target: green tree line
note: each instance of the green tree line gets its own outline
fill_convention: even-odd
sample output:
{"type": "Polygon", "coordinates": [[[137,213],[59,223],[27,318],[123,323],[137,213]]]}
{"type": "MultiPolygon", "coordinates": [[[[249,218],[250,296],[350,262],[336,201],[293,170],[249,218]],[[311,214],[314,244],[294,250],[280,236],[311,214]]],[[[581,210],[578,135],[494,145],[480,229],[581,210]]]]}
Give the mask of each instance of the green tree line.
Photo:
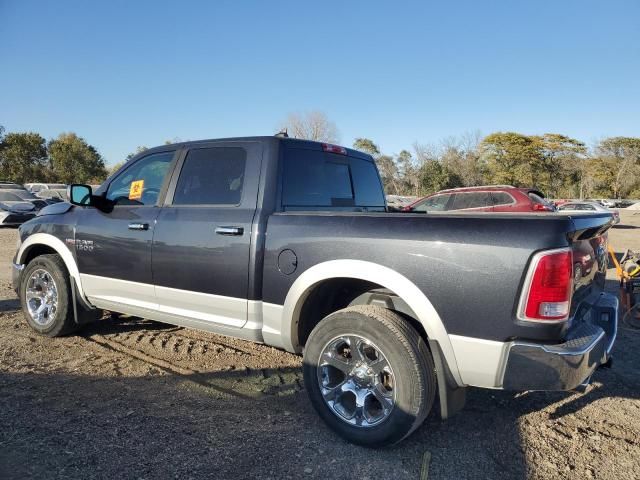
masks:
{"type": "MultiPolygon", "coordinates": [[[[506,184],[536,187],[552,198],[640,198],[640,137],[613,137],[602,139],[589,149],[582,141],[560,134],[529,135],[513,132],[498,132],[485,136],[475,133],[448,138],[436,145],[417,144],[394,155],[383,154],[373,139],[357,138],[352,146],[375,157],[387,194],[423,195],[447,188],[493,184],[506,184]]],[[[141,146],[124,160],[108,170],[102,157],[95,148],[75,133],[64,133],[48,141],[36,132],[7,133],[0,125],[0,180],[20,182],[100,183],[127,160],[147,148],[141,146]]]]}
{"type": "Polygon", "coordinates": [[[446,139],[437,145],[414,144],[412,150],[403,150],[397,155],[382,154],[375,142],[367,138],[357,138],[353,144],[354,148],[371,154],[375,158],[387,193],[402,195],[424,195],[448,188],[495,184],[506,184],[541,189],[549,198],[640,198],[640,138],[630,137],[615,137],[605,138],[589,149],[582,141],[561,134],[527,135],[514,132],[497,132],[483,137],[477,133],[446,139]]]}
{"type": "Polygon", "coordinates": [[[107,171],[104,160],[95,148],[75,133],[63,133],[54,139],[47,141],[40,134],[32,132],[19,132],[5,133],[5,129],[0,125],[0,180],[22,183],[31,182],[62,183],[100,183],[107,177],[107,171]]]}

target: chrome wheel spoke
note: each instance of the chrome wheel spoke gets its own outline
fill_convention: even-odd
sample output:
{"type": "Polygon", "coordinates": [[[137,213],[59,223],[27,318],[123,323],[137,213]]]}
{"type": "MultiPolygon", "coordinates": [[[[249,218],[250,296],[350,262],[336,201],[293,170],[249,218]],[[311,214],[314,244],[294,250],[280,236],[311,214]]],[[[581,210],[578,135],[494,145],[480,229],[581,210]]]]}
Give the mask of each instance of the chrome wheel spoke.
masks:
{"type": "Polygon", "coordinates": [[[366,361],[365,355],[362,350],[365,344],[362,339],[354,336],[348,337],[350,349],[350,353],[352,358],[354,362],[362,362],[366,361]]]}
{"type": "Polygon", "coordinates": [[[349,372],[351,368],[350,367],[348,359],[336,354],[328,352],[322,355],[320,365],[322,366],[329,365],[345,373],[349,372]]]}
{"type": "Polygon", "coordinates": [[[364,406],[357,406],[354,414],[353,417],[357,426],[363,426],[363,423],[368,423],[365,417],[364,406]]]}
{"type": "Polygon", "coordinates": [[[385,387],[377,386],[371,390],[372,394],[380,404],[384,410],[389,409],[393,407],[393,398],[390,392],[384,392],[381,388],[385,387]]]}
{"type": "Polygon", "coordinates": [[[40,292],[33,290],[27,290],[26,293],[26,298],[27,300],[36,299],[40,299],[42,298],[42,294],[40,292]]]}
{"type": "Polygon", "coordinates": [[[334,386],[326,386],[322,387],[322,394],[326,402],[334,401],[339,394],[343,392],[343,390],[346,381],[344,381],[334,386]]]}
{"type": "Polygon", "coordinates": [[[371,370],[375,375],[379,375],[388,369],[389,366],[387,361],[385,357],[380,357],[380,358],[376,360],[369,363],[368,364],[368,365],[371,370]]]}

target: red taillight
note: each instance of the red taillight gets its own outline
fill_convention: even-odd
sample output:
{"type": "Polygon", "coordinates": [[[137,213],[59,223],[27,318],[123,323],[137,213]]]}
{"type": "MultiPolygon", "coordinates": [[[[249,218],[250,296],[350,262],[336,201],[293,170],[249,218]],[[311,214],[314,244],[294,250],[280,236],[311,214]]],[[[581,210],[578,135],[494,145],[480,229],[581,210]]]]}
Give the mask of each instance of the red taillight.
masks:
{"type": "Polygon", "coordinates": [[[533,205],[533,210],[536,211],[553,211],[553,209],[549,206],[543,204],[535,203],[533,205]]]}
{"type": "Polygon", "coordinates": [[[340,146],[324,143],[322,145],[323,151],[337,154],[346,155],[347,153],[346,148],[340,146]]]}
{"type": "Polygon", "coordinates": [[[572,253],[570,249],[562,249],[537,254],[533,259],[524,289],[524,294],[520,309],[519,316],[522,320],[543,321],[563,321],[568,318],[573,288],[572,281],[572,253]]]}

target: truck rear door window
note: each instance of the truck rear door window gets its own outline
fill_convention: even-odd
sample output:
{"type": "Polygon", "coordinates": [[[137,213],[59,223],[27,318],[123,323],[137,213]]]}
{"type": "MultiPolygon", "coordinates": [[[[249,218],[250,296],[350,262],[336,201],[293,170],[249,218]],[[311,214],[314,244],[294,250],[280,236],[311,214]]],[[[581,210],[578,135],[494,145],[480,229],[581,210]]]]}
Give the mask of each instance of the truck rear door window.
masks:
{"type": "Polygon", "coordinates": [[[363,159],[320,151],[298,148],[285,149],[283,164],[282,187],[282,203],[284,207],[377,207],[384,208],[385,203],[378,174],[374,163],[363,159]]]}
{"type": "Polygon", "coordinates": [[[215,147],[194,149],[188,152],[180,173],[173,200],[173,205],[236,205],[240,203],[242,193],[246,159],[246,152],[244,148],[238,147],[215,147]]]}

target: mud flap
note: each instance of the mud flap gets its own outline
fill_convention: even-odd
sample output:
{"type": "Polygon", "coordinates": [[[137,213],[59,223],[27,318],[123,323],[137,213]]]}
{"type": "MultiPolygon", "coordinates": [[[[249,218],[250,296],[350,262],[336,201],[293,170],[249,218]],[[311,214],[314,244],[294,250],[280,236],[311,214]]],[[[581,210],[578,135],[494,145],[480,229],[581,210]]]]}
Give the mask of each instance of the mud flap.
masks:
{"type": "Polygon", "coordinates": [[[455,381],[442,354],[441,350],[437,341],[429,339],[429,344],[434,362],[438,384],[441,417],[444,421],[454,415],[464,408],[466,400],[466,387],[459,387],[455,381]]]}
{"type": "Polygon", "coordinates": [[[76,284],[74,278],[71,276],[71,285],[74,320],[77,325],[82,325],[96,321],[102,317],[103,313],[102,309],[97,309],[87,304],[78,293],[76,284]]]}

